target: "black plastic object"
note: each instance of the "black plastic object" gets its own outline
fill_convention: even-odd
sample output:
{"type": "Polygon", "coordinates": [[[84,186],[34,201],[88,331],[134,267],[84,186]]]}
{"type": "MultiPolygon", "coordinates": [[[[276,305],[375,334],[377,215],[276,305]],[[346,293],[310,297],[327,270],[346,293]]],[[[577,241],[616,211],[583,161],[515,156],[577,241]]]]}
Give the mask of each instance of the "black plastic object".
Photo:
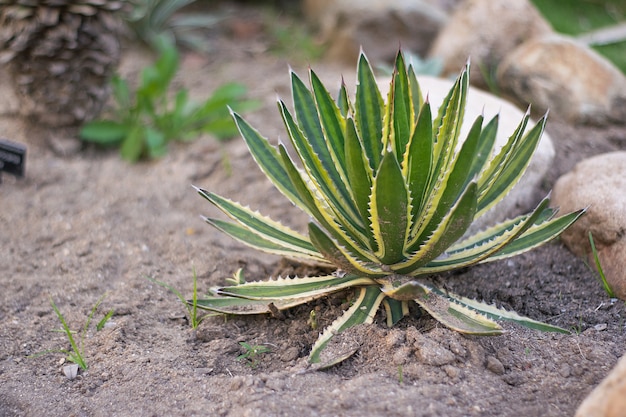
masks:
{"type": "MultiPolygon", "coordinates": [[[[0,173],[5,172],[13,175],[17,177],[23,177],[25,170],[26,148],[25,146],[17,143],[2,139],[0,139],[0,173]]],[[[1,182],[1,175],[0,180],[1,182]]]]}

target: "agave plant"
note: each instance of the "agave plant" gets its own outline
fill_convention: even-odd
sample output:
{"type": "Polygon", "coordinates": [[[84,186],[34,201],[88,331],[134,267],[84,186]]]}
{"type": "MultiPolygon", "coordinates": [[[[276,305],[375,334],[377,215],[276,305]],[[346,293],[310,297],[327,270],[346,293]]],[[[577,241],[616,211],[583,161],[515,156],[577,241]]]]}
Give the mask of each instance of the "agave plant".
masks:
{"type": "Polygon", "coordinates": [[[256,162],[273,183],[290,201],[309,214],[308,237],[240,204],[197,187],[199,193],[235,221],[205,218],[206,222],[238,240],[261,251],[334,267],[337,271],[326,276],[283,278],[247,283],[238,272],[233,285],[211,289],[211,295],[197,302],[199,307],[228,314],[274,313],[352,287],[357,295],[351,307],[319,336],[310,353],[309,362],[320,362],[320,353],[334,335],[360,323],[371,323],[380,305],[384,306],[389,327],[408,314],[408,303],[414,302],[445,326],[465,334],[494,335],[504,331],[494,319],[510,320],[529,327],[547,331],[567,331],[473,300],[452,294],[433,285],[425,276],[480,263],[511,257],[535,247],[557,236],[582,214],[582,210],[557,218],[546,197],[531,213],[516,217],[467,237],[466,233],[472,222],[493,207],[510,191],[524,172],[544,130],[545,116],[525,134],[529,118],[528,113],[501,149],[495,146],[498,116],[483,125],[483,117],[477,117],[464,141],[459,141],[468,86],[469,64],[464,68],[433,119],[429,102],[423,100],[413,67],[406,68],[402,52],[398,53],[386,103],[378,89],[372,69],[364,54],[359,57],[355,101],[349,101],[345,83],[340,89],[338,100],[333,99],[314,72],[310,71],[310,88],[293,72],[291,77],[295,117],[282,100],[277,104],[299,162],[291,158],[283,144],[272,145],[236,113],[232,115],[256,162]]]}

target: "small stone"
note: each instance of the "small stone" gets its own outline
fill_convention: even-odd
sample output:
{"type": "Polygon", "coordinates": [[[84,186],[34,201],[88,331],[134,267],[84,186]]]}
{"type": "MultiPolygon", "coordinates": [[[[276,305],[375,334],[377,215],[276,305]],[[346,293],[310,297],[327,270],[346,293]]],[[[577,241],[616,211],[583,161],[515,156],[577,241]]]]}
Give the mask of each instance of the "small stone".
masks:
{"type": "Polygon", "coordinates": [[[436,342],[426,337],[422,337],[418,341],[415,346],[417,350],[416,355],[421,362],[428,365],[437,366],[443,366],[454,362],[456,358],[452,352],[436,342]]]}
{"type": "Polygon", "coordinates": [[[515,97],[523,104],[532,103],[533,108],[540,111],[549,111],[573,123],[587,123],[602,125],[612,122],[623,123],[626,118],[626,76],[611,62],[589,47],[570,38],[555,34],[530,40],[510,52],[500,64],[497,75],[499,87],[515,97]]]}
{"type": "Polygon", "coordinates": [[[503,375],[505,371],[505,369],[502,363],[496,358],[492,356],[488,356],[487,359],[486,368],[490,371],[497,375],[503,375]]]}
{"type": "Polygon", "coordinates": [[[597,331],[602,331],[607,329],[608,325],[606,323],[602,323],[594,326],[594,329],[597,331]]]}
{"type": "Polygon", "coordinates": [[[78,373],[79,367],[77,364],[69,364],[71,365],[67,365],[63,366],[63,372],[66,377],[71,380],[75,379],[76,378],[78,373]]]}
{"type": "Polygon", "coordinates": [[[283,351],[280,356],[280,359],[285,362],[290,362],[297,359],[299,356],[299,349],[296,347],[290,347],[283,351]]]}
{"type": "Polygon", "coordinates": [[[460,374],[460,372],[459,368],[456,367],[451,365],[445,365],[443,368],[449,378],[453,379],[457,378],[460,374]]]}
{"type": "Polygon", "coordinates": [[[322,40],[330,45],[327,52],[328,58],[353,63],[356,59],[362,46],[371,62],[392,61],[396,51],[389,45],[398,45],[419,55],[424,56],[437,33],[448,17],[447,13],[439,6],[440,2],[431,0],[305,0],[303,7],[305,16],[315,25],[319,27],[322,40]]]}
{"type": "Polygon", "coordinates": [[[615,367],[609,374],[591,393],[582,403],[578,409],[574,417],[620,417],[624,416],[624,410],[626,410],[626,356],[623,356],[615,367]]]}
{"type": "Polygon", "coordinates": [[[608,283],[618,298],[626,299],[626,236],[624,232],[626,228],[626,194],[615,190],[626,190],[626,152],[620,151],[600,155],[584,160],[576,165],[573,170],[559,178],[553,189],[553,205],[560,208],[562,214],[583,208],[589,207],[585,215],[560,235],[561,239],[574,254],[587,258],[589,265],[595,265],[588,235],[591,231],[597,249],[600,262],[608,283]]]}
{"type": "Polygon", "coordinates": [[[455,76],[470,56],[473,69],[470,75],[472,84],[482,88],[489,88],[486,77],[493,73],[502,59],[515,47],[528,39],[545,34],[552,33],[551,27],[532,4],[529,0],[467,0],[459,5],[437,36],[430,49],[429,56],[443,59],[444,76],[455,76]]]}
{"type": "Polygon", "coordinates": [[[562,364],[559,368],[558,372],[560,376],[564,378],[568,378],[571,374],[571,367],[567,364],[562,364]]]}

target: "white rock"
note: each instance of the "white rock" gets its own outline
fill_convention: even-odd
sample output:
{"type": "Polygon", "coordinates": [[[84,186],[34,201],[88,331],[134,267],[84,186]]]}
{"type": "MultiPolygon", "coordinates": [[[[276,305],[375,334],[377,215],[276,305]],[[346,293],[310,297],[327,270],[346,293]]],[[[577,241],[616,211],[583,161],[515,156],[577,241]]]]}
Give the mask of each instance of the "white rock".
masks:
{"type": "Polygon", "coordinates": [[[514,50],[502,61],[498,70],[498,82],[503,89],[525,103],[532,103],[533,108],[550,111],[571,122],[601,124],[612,122],[624,123],[626,119],[626,76],[609,61],[585,45],[567,37],[556,35],[552,35],[527,41],[514,50]]]}
{"type": "Polygon", "coordinates": [[[404,49],[423,56],[440,28],[447,19],[447,13],[439,5],[442,0],[305,0],[303,7],[305,15],[320,28],[321,37],[329,46],[328,56],[332,59],[352,63],[356,61],[361,47],[365,50],[371,62],[376,63],[382,60],[393,60],[399,45],[404,49]]]}
{"type": "Polygon", "coordinates": [[[616,366],[607,377],[603,380],[599,386],[595,388],[579,407],[575,417],[623,417],[626,409],[626,354],[620,360],[616,366]]]}
{"type": "Polygon", "coordinates": [[[577,164],[573,170],[559,178],[553,190],[553,203],[564,213],[589,206],[589,211],[561,235],[561,239],[571,251],[580,256],[588,257],[590,265],[594,265],[587,233],[592,233],[602,267],[610,286],[619,298],[626,300],[626,192],[626,152],[622,151],[599,155],[585,160],[577,164]]]}
{"type": "Polygon", "coordinates": [[[457,8],[436,38],[430,50],[429,56],[441,58],[444,64],[444,76],[456,74],[469,57],[475,69],[471,77],[472,84],[482,87],[487,87],[483,74],[495,73],[495,69],[503,57],[512,49],[526,40],[534,37],[552,32],[551,27],[528,0],[466,0],[457,8]]]}

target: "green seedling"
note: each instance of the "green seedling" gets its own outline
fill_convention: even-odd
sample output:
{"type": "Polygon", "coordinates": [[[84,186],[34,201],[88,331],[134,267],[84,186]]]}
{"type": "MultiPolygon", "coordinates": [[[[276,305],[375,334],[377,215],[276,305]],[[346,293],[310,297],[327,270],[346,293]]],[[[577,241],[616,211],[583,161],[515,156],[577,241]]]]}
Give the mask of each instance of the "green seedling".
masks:
{"type": "MultiPolygon", "coordinates": [[[[88,366],[84,356],[84,340],[89,326],[96,311],[106,295],[102,295],[93,307],[83,328],[81,333],[79,342],[77,342],[74,336],[77,334],[75,331],[71,330],[65,318],[50,296],[50,302],[53,309],[62,325],[62,329],[57,331],[65,333],[71,346],[71,350],[64,349],[48,350],[32,356],[36,357],[50,353],[62,353],[67,355],[67,360],[78,365],[80,369],[87,370],[88,366]]],[[[115,312],[110,309],[97,324],[96,327],[97,331],[101,331],[115,312]]]]}
{"type": "Polygon", "coordinates": [[[259,361],[259,356],[266,353],[270,352],[270,349],[268,347],[260,345],[251,345],[246,342],[240,342],[240,345],[244,348],[244,353],[238,356],[236,360],[246,360],[248,365],[253,368],[257,366],[259,361]]]}
{"type": "Polygon", "coordinates": [[[191,141],[205,133],[211,134],[219,140],[225,140],[234,136],[238,130],[229,115],[228,106],[242,110],[253,106],[252,102],[242,100],[247,90],[241,83],[230,83],[219,86],[205,102],[197,103],[191,100],[186,89],[179,89],[171,100],[170,91],[171,83],[179,68],[179,54],[175,46],[165,38],[160,38],[159,46],[160,56],[156,62],[142,71],[138,88],[133,93],[128,82],[116,75],[112,80],[113,97],[116,104],[112,117],[95,120],[84,125],[80,132],[82,140],[105,146],[120,146],[121,156],[132,163],[141,158],[155,158],[163,156],[167,150],[168,143],[172,141],[191,141]]]}
{"type": "Polygon", "coordinates": [[[607,280],[600,262],[599,256],[591,232],[589,232],[589,239],[596,268],[599,274],[599,279],[605,291],[610,298],[617,298],[613,290],[607,281],[607,280]]]}
{"type": "Polygon", "coordinates": [[[189,323],[192,329],[196,329],[206,317],[215,315],[217,314],[207,314],[200,316],[198,314],[198,306],[197,283],[197,275],[195,269],[193,271],[193,288],[192,299],[188,300],[174,287],[166,283],[147,276],[147,279],[153,283],[165,288],[175,295],[181,302],[185,306],[189,320],[189,323]]]}

